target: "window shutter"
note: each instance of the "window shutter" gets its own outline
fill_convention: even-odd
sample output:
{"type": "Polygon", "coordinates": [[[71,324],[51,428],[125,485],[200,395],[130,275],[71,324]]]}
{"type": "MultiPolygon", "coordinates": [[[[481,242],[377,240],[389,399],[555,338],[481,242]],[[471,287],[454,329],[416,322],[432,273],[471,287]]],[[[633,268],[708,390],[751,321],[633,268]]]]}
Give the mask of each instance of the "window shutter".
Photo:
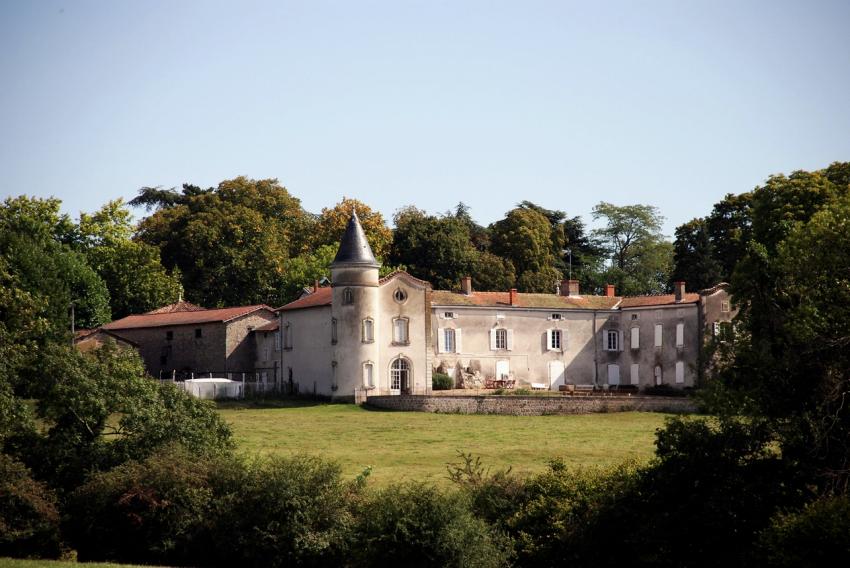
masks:
{"type": "Polygon", "coordinates": [[[654,341],[655,347],[662,347],[662,324],[656,324],[654,331],[654,341]]]}
{"type": "Polygon", "coordinates": [[[618,351],[623,351],[624,349],[624,333],[621,329],[621,331],[618,331],[618,351]]]}
{"type": "Polygon", "coordinates": [[[507,344],[506,346],[509,351],[513,350],[513,331],[512,329],[508,329],[506,334],[507,336],[507,344]]]}
{"type": "Polygon", "coordinates": [[[438,353],[445,353],[445,328],[438,328],[437,338],[438,348],[438,353]]]}
{"type": "Polygon", "coordinates": [[[560,350],[562,353],[566,351],[566,344],[568,335],[567,330],[563,329],[565,330],[561,330],[561,335],[560,350]]]}
{"type": "Polygon", "coordinates": [[[552,330],[547,328],[546,333],[546,348],[549,352],[553,350],[552,343],[552,330]]]}
{"type": "Polygon", "coordinates": [[[675,368],[675,382],[678,384],[684,383],[684,363],[681,361],[677,361],[675,368]]]}
{"type": "Polygon", "coordinates": [[[455,352],[459,354],[460,353],[462,352],[462,341],[461,329],[455,329],[455,352]]]}
{"type": "Polygon", "coordinates": [[[496,331],[495,329],[491,329],[490,331],[489,329],[490,341],[490,350],[496,351],[496,331]]]}
{"type": "Polygon", "coordinates": [[[632,364],[630,371],[631,375],[630,377],[630,381],[632,385],[639,385],[639,364],[632,364]]]}
{"type": "Polygon", "coordinates": [[[681,348],[684,344],[684,323],[678,323],[676,327],[676,346],[681,348]]]}
{"type": "Polygon", "coordinates": [[[636,326],[631,328],[631,336],[630,340],[631,346],[630,344],[631,349],[639,349],[640,328],[636,326]]]}

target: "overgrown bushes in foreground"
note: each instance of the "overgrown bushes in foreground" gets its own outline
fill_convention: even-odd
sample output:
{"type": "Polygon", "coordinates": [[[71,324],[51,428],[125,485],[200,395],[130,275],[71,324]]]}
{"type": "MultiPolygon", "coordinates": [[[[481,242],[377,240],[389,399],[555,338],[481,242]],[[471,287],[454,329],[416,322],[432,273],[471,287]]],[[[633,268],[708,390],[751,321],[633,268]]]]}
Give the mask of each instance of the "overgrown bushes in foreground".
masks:
{"type": "MultiPolygon", "coordinates": [[[[62,501],[62,540],[83,559],[181,566],[475,566],[587,566],[627,564],[631,566],[770,566],[815,565],[827,556],[850,560],[850,501],[839,496],[818,499],[779,457],[762,425],[754,422],[677,418],[659,433],[657,458],[649,465],[627,464],[608,469],[576,469],[556,460],[545,473],[523,478],[508,471],[490,472],[469,455],[448,471],[456,486],[448,491],[415,482],[378,489],[370,488],[366,473],[353,480],[342,479],[338,466],[313,457],[244,460],[228,454],[199,457],[175,445],[92,476],[62,501]]],[[[5,554],[38,554],[31,543],[42,542],[54,551],[60,543],[56,508],[36,498],[21,517],[29,520],[15,550],[15,539],[3,541],[5,554]]],[[[10,484],[33,488],[20,466],[4,466],[18,477],[0,482],[5,522],[10,484]]]]}

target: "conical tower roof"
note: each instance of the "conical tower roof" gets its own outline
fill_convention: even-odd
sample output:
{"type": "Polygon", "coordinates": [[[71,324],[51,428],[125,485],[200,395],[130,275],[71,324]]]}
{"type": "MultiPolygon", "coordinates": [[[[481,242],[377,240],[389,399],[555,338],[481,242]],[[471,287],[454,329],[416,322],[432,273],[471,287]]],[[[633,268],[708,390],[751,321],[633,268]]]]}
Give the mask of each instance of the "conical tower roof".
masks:
{"type": "Polygon", "coordinates": [[[339,248],[335,258],[330,266],[351,265],[376,268],[380,266],[375,258],[355,211],[353,211],[341,240],[339,248]]]}

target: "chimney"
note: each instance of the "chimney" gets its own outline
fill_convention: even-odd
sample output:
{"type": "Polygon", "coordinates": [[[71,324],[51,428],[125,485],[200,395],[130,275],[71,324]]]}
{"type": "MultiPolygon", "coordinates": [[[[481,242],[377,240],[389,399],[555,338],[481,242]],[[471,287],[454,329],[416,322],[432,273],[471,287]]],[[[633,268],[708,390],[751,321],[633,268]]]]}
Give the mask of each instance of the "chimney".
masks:
{"type": "Polygon", "coordinates": [[[562,280],[560,291],[560,295],[565,296],[579,296],[579,280],[566,280],[562,280]]]}
{"type": "Polygon", "coordinates": [[[615,295],[615,286],[611,284],[606,284],[605,296],[608,297],[614,297],[615,295]]]}
{"type": "Polygon", "coordinates": [[[468,296],[472,294],[472,281],[471,276],[463,276],[461,279],[461,290],[463,294],[468,296]]]}
{"type": "Polygon", "coordinates": [[[683,301],[685,296],[685,291],[686,281],[675,281],[674,284],[675,302],[679,303],[683,301]]]}
{"type": "Polygon", "coordinates": [[[511,290],[510,288],[510,306],[514,306],[518,304],[518,295],[517,290],[516,288],[512,288],[511,290]]]}

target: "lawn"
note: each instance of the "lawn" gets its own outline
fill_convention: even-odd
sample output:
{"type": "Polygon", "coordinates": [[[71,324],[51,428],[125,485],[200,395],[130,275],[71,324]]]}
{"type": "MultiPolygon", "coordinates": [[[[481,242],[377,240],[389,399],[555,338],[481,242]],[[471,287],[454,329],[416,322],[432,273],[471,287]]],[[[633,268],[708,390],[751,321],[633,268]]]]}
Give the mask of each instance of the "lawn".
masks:
{"type": "Polygon", "coordinates": [[[153,568],[149,566],[144,567],[125,564],[101,563],[79,563],[71,561],[31,560],[27,560],[4,558],[0,558],[0,568],[153,568]]]}
{"type": "Polygon", "coordinates": [[[288,455],[299,453],[316,454],[339,462],[345,476],[352,477],[372,465],[371,482],[378,486],[397,480],[423,480],[446,485],[446,463],[458,461],[457,451],[471,452],[493,469],[511,466],[515,472],[525,474],[544,470],[548,460],[559,456],[572,465],[611,465],[630,459],[646,460],[652,456],[655,430],[662,426],[666,415],[653,413],[615,413],[566,416],[531,416],[463,415],[369,410],[355,405],[333,404],[302,405],[282,404],[272,407],[253,406],[240,403],[220,403],[220,414],[232,425],[239,450],[249,453],[288,455]]]}

